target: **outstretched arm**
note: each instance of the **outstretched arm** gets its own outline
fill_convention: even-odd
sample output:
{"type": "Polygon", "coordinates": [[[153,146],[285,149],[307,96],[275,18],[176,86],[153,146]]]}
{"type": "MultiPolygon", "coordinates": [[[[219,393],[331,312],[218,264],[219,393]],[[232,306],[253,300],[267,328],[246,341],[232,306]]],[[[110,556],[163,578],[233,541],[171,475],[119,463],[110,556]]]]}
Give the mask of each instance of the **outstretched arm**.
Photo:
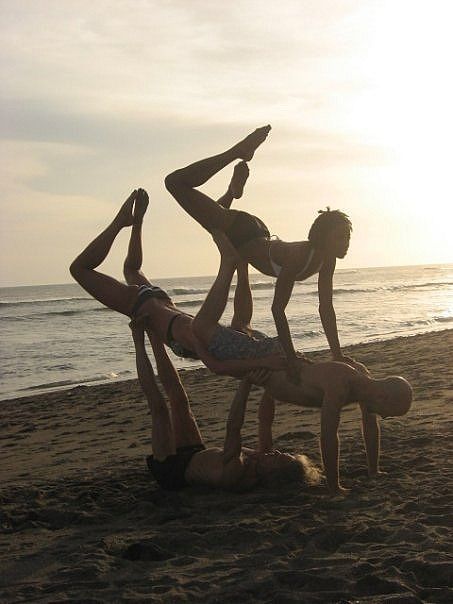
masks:
{"type": "Polygon", "coordinates": [[[265,391],[260,402],[258,412],[258,418],[259,422],[258,429],[258,438],[259,442],[258,447],[261,452],[268,452],[272,450],[273,446],[272,426],[275,413],[275,400],[269,393],[265,391]]]}
{"type": "Polygon", "coordinates": [[[338,430],[340,418],[340,405],[337,395],[333,391],[326,393],[321,410],[321,437],[320,441],[321,447],[321,453],[329,491],[333,494],[344,494],[348,491],[341,487],[339,479],[339,455],[340,447],[338,434],[338,430]]]}
{"type": "Polygon", "coordinates": [[[341,351],[338,334],[335,310],[333,306],[333,276],[336,264],[336,259],[329,261],[325,261],[319,273],[318,284],[319,306],[319,312],[324,331],[329,344],[333,359],[338,361],[349,362],[353,360],[348,357],[344,356],[341,351]]]}
{"type": "Polygon", "coordinates": [[[361,404],[362,418],[362,432],[368,463],[368,472],[370,477],[374,477],[380,473],[379,467],[380,447],[380,430],[379,421],[377,415],[369,412],[363,404],[361,404]]]}
{"type": "Polygon", "coordinates": [[[292,340],[288,323],[285,312],[293,290],[295,281],[295,273],[293,268],[287,267],[283,267],[277,279],[272,306],[272,312],[280,342],[285,353],[288,363],[288,375],[291,381],[295,383],[299,383],[299,371],[296,352],[292,340]]]}
{"type": "Polygon", "coordinates": [[[241,431],[244,421],[246,406],[251,387],[251,383],[246,376],[241,382],[231,405],[227,423],[226,435],[224,443],[223,463],[226,464],[234,458],[239,458],[242,444],[241,439],[241,431]]]}

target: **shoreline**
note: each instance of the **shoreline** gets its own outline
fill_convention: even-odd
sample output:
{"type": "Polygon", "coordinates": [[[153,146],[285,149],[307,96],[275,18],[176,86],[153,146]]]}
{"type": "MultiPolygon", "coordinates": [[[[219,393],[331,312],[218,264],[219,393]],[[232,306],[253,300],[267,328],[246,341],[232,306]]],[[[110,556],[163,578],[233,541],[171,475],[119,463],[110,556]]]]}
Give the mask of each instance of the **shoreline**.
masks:
{"type": "MultiPolygon", "coordinates": [[[[0,405],[7,402],[18,401],[37,397],[46,396],[51,394],[70,391],[77,388],[95,388],[105,386],[121,385],[124,383],[136,381],[136,378],[121,379],[115,380],[106,378],[95,381],[87,382],[76,382],[69,384],[56,386],[48,389],[42,388],[39,385],[30,387],[28,392],[18,396],[14,395],[4,398],[0,398],[0,405]],[[36,394],[32,390],[37,390],[36,394]]],[[[361,349],[386,343],[390,343],[408,339],[427,336],[433,334],[441,334],[452,331],[452,328],[446,328],[407,336],[403,335],[397,336],[387,339],[382,339],[369,342],[361,342],[343,347],[342,350],[348,355],[353,356],[356,351],[360,353],[361,349]]],[[[329,356],[329,350],[325,348],[313,351],[307,351],[307,355],[315,360],[328,360],[329,356]]],[[[178,372],[188,372],[204,370],[209,371],[204,365],[192,368],[178,368],[178,372]]]]}
{"type": "MultiPolygon", "coordinates": [[[[131,601],[164,604],[239,602],[250,604],[282,602],[316,604],[345,601],[374,604],[435,602],[450,603],[453,584],[453,547],[451,493],[453,486],[453,329],[344,348],[368,366],[374,378],[397,373],[408,378],[414,389],[414,405],[406,416],[382,421],[381,469],[387,473],[372,480],[367,477],[358,406],[344,409],[340,426],[342,483],[352,491],[346,498],[333,498],[322,492],[289,485],[275,491],[260,489],[241,494],[192,487],[176,493],[159,489],[146,468],[145,457],[151,453],[151,419],[137,380],[71,388],[3,402],[0,406],[0,434],[2,450],[0,536],[0,601],[5,602],[108,602],[131,601]]],[[[207,446],[222,446],[227,415],[238,380],[211,374],[206,368],[180,372],[207,446]]],[[[319,465],[320,411],[277,402],[274,426],[274,447],[282,451],[306,454],[319,465]]],[[[257,410],[261,391],[252,390],[242,433],[244,446],[255,446],[257,439],[257,410]]],[[[327,352],[318,352],[313,358],[328,358],[327,352]]]]}

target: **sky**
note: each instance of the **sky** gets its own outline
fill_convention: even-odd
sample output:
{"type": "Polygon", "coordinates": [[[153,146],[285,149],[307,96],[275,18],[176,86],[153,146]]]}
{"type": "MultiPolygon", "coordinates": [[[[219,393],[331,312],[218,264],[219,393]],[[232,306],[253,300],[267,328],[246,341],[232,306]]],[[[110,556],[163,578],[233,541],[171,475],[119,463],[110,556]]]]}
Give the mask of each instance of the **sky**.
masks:
{"type": "MultiPolygon", "coordinates": [[[[261,124],[272,124],[271,133],[250,164],[250,177],[244,196],[233,206],[258,215],[274,234],[287,241],[304,240],[318,210],[327,206],[347,212],[354,227],[349,254],[337,264],[340,268],[453,262],[451,147],[453,141],[451,63],[453,44],[450,29],[453,13],[450,0],[279,0],[237,0],[233,3],[219,3],[208,0],[39,0],[0,0],[1,59],[0,130],[1,161],[0,286],[72,282],[67,268],[74,257],[108,224],[124,199],[138,186],[148,189],[151,201],[144,227],[144,269],[150,278],[211,275],[217,271],[218,255],[211,238],[177,204],[164,188],[163,179],[172,170],[226,149],[261,124]]],[[[129,236],[126,230],[120,234],[101,270],[119,278],[129,236]]],[[[201,189],[216,198],[226,189],[234,165],[230,165],[201,189]]]]}

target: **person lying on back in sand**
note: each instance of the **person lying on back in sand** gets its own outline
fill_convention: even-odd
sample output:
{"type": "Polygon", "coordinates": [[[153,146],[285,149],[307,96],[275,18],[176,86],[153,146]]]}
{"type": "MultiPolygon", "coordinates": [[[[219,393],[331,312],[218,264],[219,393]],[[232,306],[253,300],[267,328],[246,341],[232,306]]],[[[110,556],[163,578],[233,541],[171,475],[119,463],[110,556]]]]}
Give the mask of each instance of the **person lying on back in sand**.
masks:
{"type": "MultiPolygon", "coordinates": [[[[321,434],[320,438],[321,452],[329,490],[335,494],[348,493],[339,483],[339,443],[338,432],[341,410],[346,406],[353,403],[359,403],[362,411],[362,426],[370,477],[379,474],[380,431],[378,417],[384,418],[405,415],[410,408],[412,400],[412,390],[410,384],[401,376],[391,376],[384,379],[373,379],[364,365],[355,361],[353,365],[336,361],[312,363],[303,358],[298,358],[299,382],[296,384],[287,379],[285,371],[261,371],[253,377],[255,383],[265,388],[265,395],[262,404],[262,412],[272,416],[273,399],[279,400],[306,407],[316,407],[321,409],[321,434]]],[[[226,306],[229,288],[238,263],[242,262],[237,252],[225,234],[213,233],[221,256],[220,268],[215,282],[218,309],[226,306]]],[[[204,337],[208,341],[218,329],[217,316],[213,317],[204,312],[194,326],[194,331],[203,344],[204,337]]]]}
{"type": "Polygon", "coordinates": [[[233,491],[245,491],[259,485],[272,487],[294,481],[310,486],[319,485],[320,473],[306,456],[269,451],[265,446],[271,441],[271,424],[261,417],[260,444],[258,451],[242,447],[241,432],[252,379],[259,382],[264,378],[258,370],[243,378],[232,402],[227,422],[223,448],[217,447],[206,448],[190,406],[187,394],[161,340],[152,333],[148,332],[154,354],[158,373],[170,404],[170,411],[156,383],[154,372],[145,348],[144,333],[144,322],[131,321],[131,326],[135,347],[138,378],[149,405],[152,419],[152,439],[153,455],[147,458],[148,466],[159,485],[168,490],[179,490],[189,485],[203,485],[233,491]]]}
{"type": "MultiPolygon", "coordinates": [[[[297,481],[302,484],[313,486],[320,482],[320,473],[305,456],[286,454],[273,450],[272,433],[272,417],[267,407],[261,406],[259,414],[259,446],[256,451],[241,446],[241,430],[252,377],[247,377],[241,382],[231,406],[223,449],[217,448],[205,449],[196,421],[191,411],[189,401],[178,374],[166,352],[163,341],[147,325],[145,314],[141,318],[131,323],[135,347],[138,376],[152,415],[152,434],[153,456],[148,457],[147,462],[157,481],[164,488],[172,490],[181,488],[189,484],[203,484],[231,490],[245,490],[259,484],[275,486],[281,482],[297,481]],[[170,415],[167,405],[156,384],[153,370],[145,349],[143,330],[145,330],[152,347],[160,380],[170,404],[170,415]]],[[[250,336],[263,337],[250,327],[252,312],[252,300],[246,263],[239,262],[237,268],[237,281],[234,298],[234,311],[231,323],[232,328],[250,336]]],[[[149,287],[153,287],[142,272],[141,220],[136,220],[139,213],[136,206],[135,217],[124,265],[124,274],[128,284],[149,287]]],[[[258,381],[265,377],[256,371],[253,378],[258,381]]]]}
{"type": "Polygon", "coordinates": [[[302,281],[318,272],[319,314],[334,360],[348,362],[353,361],[341,353],[335,313],[332,301],[333,291],[333,276],[337,258],[344,258],[348,250],[352,225],[347,215],[337,210],[321,212],[309,231],[308,241],[286,242],[271,238],[269,230],[260,219],[246,212],[229,209],[233,198],[240,199],[249,171],[246,162],[251,160],[256,150],[265,140],[271,128],[267,126],[258,129],[228,150],[175,171],[166,177],[164,185],[183,209],[211,234],[216,230],[225,233],[243,258],[263,274],[277,277],[272,311],[281,345],[288,362],[288,374],[292,381],[298,382],[298,356],[293,344],[285,311],[291,296],[295,281],[302,281]],[[205,183],[226,166],[237,159],[243,160],[234,167],[234,179],[226,194],[217,202],[195,188],[205,183]]]}

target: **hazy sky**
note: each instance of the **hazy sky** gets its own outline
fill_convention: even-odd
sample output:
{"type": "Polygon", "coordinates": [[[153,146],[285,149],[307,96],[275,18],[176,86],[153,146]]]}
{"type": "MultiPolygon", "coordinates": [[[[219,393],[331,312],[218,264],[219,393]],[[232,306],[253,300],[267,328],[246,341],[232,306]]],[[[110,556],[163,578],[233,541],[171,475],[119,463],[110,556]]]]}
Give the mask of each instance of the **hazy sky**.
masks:
{"type": "MultiPolygon", "coordinates": [[[[149,190],[151,205],[145,225],[145,272],[156,277],[213,274],[217,268],[217,252],[208,234],[189,218],[163,188],[163,176],[173,169],[224,149],[259,125],[270,123],[274,130],[253,159],[247,193],[236,205],[260,216],[275,234],[286,240],[304,240],[318,209],[329,206],[347,211],[355,225],[350,251],[339,267],[354,267],[453,262],[451,148],[453,143],[451,64],[453,54],[451,2],[410,0],[247,0],[223,3],[206,0],[38,0],[0,0],[2,89],[1,94],[1,285],[71,282],[67,267],[74,256],[105,226],[131,189],[141,186],[149,190]]],[[[128,237],[126,232],[118,240],[103,268],[119,277],[128,237]]],[[[214,196],[222,194],[231,173],[230,166],[203,189],[214,196]]]]}

